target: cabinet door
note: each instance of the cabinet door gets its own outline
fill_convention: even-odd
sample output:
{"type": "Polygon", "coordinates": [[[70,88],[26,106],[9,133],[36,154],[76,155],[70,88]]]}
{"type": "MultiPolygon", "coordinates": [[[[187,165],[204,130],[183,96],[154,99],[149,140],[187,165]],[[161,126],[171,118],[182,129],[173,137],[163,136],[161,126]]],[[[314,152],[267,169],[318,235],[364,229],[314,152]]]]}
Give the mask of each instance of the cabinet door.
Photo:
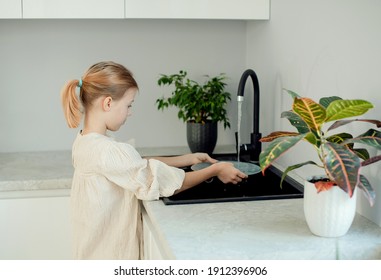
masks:
{"type": "Polygon", "coordinates": [[[125,12],[126,18],[157,18],[180,19],[237,19],[244,20],[265,19],[269,19],[270,13],[270,0],[215,0],[125,0],[125,12]]]}
{"type": "Polygon", "coordinates": [[[7,18],[21,18],[22,16],[22,6],[21,4],[22,0],[0,0],[0,18],[6,19],[7,18]]]}
{"type": "Polygon", "coordinates": [[[147,217],[146,215],[144,219],[143,217],[143,241],[144,259],[147,260],[161,260],[165,259],[162,254],[162,253],[159,248],[155,238],[154,233],[152,230],[152,225],[150,225],[149,219],[147,222],[147,217]]]}
{"type": "Polygon", "coordinates": [[[142,211],[143,223],[143,240],[144,260],[163,260],[174,259],[174,258],[168,247],[166,247],[164,240],[161,239],[157,231],[145,209],[143,207],[142,211]]]}
{"type": "Polygon", "coordinates": [[[70,201],[70,197],[42,197],[40,198],[30,198],[0,199],[0,223],[1,227],[0,234],[0,259],[23,259],[27,260],[40,259],[71,259],[70,201]]]}
{"type": "Polygon", "coordinates": [[[23,18],[124,18],[124,0],[23,0],[23,18]]]}

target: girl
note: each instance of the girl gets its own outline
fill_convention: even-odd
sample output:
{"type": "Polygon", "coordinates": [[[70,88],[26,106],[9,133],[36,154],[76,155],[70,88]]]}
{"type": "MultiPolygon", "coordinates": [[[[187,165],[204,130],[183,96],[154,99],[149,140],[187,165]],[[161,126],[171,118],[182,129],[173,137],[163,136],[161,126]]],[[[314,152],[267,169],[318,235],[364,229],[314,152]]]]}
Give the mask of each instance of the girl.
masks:
{"type": "Polygon", "coordinates": [[[123,66],[113,62],[100,62],[90,67],[80,80],[70,80],[62,89],[61,96],[64,114],[70,128],[78,127],[84,113],[84,127],[77,135],[72,148],[72,160],[75,171],[72,183],[71,198],[74,258],[79,259],[138,259],[142,257],[140,250],[142,231],[139,200],[155,200],[162,196],[169,196],[192,187],[216,175],[224,183],[237,183],[248,177],[228,163],[219,163],[202,152],[173,157],[142,158],[134,148],[128,144],[115,141],[107,135],[107,130],[117,131],[131,114],[131,108],[138,90],[138,86],[130,71],[123,66]],[[192,165],[201,162],[216,163],[209,167],[199,171],[185,173],[180,167],[192,165]],[[76,93],[76,87],[79,87],[79,98],[76,93]]]}

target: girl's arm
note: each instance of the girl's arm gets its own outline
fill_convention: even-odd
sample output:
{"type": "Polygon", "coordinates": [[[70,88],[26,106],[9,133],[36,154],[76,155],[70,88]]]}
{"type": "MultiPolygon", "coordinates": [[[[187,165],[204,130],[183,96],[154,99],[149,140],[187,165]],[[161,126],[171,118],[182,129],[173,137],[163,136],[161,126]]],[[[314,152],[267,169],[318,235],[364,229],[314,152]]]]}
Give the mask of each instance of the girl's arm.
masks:
{"type": "Polygon", "coordinates": [[[188,172],[185,173],[185,177],[181,188],[175,191],[174,195],[175,194],[183,191],[199,184],[211,178],[216,176],[224,183],[231,183],[236,184],[240,182],[244,179],[248,177],[248,176],[234,167],[232,163],[224,162],[220,162],[198,171],[188,172]]]}
{"type": "Polygon", "coordinates": [[[208,167],[201,170],[189,172],[185,172],[185,177],[182,185],[180,189],[176,190],[174,194],[178,193],[195,186],[215,176],[224,183],[231,183],[236,184],[249,177],[244,173],[234,167],[232,163],[224,162],[219,162],[216,160],[211,158],[208,154],[204,153],[194,153],[180,156],[166,157],[150,157],[145,159],[154,159],[159,160],[171,166],[176,167],[181,167],[190,166],[202,162],[207,162],[214,163],[208,167]]]}
{"type": "Polygon", "coordinates": [[[216,163],[217,161],[209,156],[208,154],[204,153],[194,153],[192,154],[188,154],[179,156],[161,157],[144,157],[147,159],[154,159],[159,160],[170,166],[177,167],[184,167],[193,165],[201,162],[205,162],[216,163]]]}

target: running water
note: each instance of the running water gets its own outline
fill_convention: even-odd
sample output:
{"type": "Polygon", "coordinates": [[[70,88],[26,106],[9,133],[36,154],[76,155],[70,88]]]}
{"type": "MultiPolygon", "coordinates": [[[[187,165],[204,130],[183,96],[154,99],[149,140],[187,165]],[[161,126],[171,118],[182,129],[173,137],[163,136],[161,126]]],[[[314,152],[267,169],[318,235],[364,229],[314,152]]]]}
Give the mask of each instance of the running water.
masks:
{"type": "Polygon", "coordinates": [[[240,127],[241,127],[242,109],[242,107],[243,99],[239,99],[238,102],[238,118],[237,135],[237,161],[240,162],[240,154],[241,138],[240,127]]]}

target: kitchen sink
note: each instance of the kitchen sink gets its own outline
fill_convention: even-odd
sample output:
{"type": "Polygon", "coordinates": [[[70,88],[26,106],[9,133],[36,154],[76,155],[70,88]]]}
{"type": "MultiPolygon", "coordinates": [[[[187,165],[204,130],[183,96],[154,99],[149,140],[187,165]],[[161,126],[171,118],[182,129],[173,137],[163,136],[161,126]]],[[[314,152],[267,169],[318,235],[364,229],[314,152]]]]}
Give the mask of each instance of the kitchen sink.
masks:
{"type": "Polygon", "coordinates": [[[264,177],[261,172],[248,177],[248,179],[236,185],[232,184],[225,184],[216,178],[204,182],[192,188],[170,197],[162,198],[164,204],[169,205],[207,203],[245,201],[261,200],[282,199],[286,199],[303,198],[303,185],[287,175],[283,183],[281,188],[280,183],[282,173],[279,169],[271,165],[266,171],[264,177]]]}

